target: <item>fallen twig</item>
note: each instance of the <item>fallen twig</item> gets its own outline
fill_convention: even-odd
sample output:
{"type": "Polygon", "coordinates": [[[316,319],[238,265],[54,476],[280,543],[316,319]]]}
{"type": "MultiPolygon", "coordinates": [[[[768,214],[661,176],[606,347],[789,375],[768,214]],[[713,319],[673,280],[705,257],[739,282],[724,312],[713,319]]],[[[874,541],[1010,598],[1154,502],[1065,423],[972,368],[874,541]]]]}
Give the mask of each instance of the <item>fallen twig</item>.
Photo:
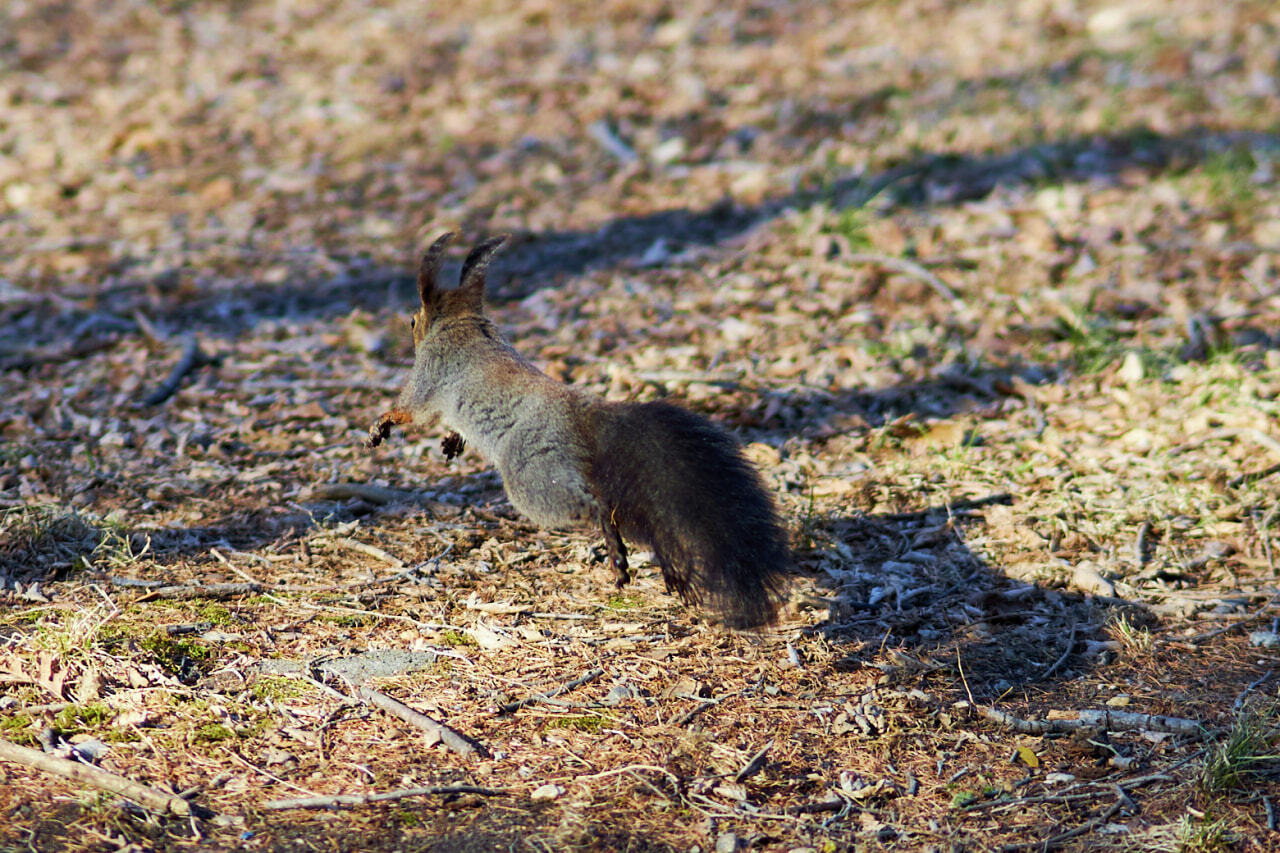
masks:
{"type": "Polygon", "coordinates": [[[316,500],[344,500],[354,498],[363,500],[370,504],[381,505],[405,502],[424,504],[437,503],[434,498],[425,493],[409,490],[391,488],[361,483],[326,483],[316,485],[312,488],[311,497],[316,500]]]}
{"type": "Polygon", "coordinates": [[[1249,684],[1241,693],[1233,703],[1233,711],[1238,711],[1243,705],[1247,695],[1270,678],[1274,673],[1274,669],[1269,669],[1267,672],[1249,684]]]}
{"type": "Polygon", "coordinates": [[[225,599],[260,592],[263,588],[261,584],[246,582],[231,582],[205,585],[181,585],[165,586],[148,590],[139,601],[148,601],[156,598],[178,600],[202,598],[225,599]]]}
{"type": "Polygon", "coordinates": [[[531,695],[522,699],[504,704],[499,708],[498,713],[503,714],[509,714],[527,705],[538,702],[542,702],[570,691],[597,678],[603,674],[603,669],[595,668],[577,678],[551,690],[531,695]]]}
{"type": "Polygon", "coordinates": [[[321,796],[274,800],[263,803],[265,808],[278,810],[295,809],[335,808],[347,806],[359,806],[372,803],[401,800],[409,797],[439,795],[474,794],[482,796],[505,796],[507,792],[468,785],[455,785],[404,789],[374,794],[321,796]]]}
{"type": "Polygon", "coordinates": [[[1226,482],[1227,486],[1234,489],[1246,484],[1251,485],[1256,482],[1279,472],[1280,472],[1280,464],[1274,464],[1264,469],[1254,472],[1248,472],[1237,476],[1226,482]]]}
{"type": "Polygon", "coordinates": [[[217,363],[217,358],[207,355],[200,349],[198,340],[193,334],[184,338],[184,349],[181,357],[168,378],[154,391],[142,400],[144,406],[155,406],[164,402],[174,395],[186,375],[199,367],[217,363]]]}
{"type": "Polygon", "coordinates": [[[929,285],[941,296],[952,304],[953,308],[960,309],[964,307],[963,301],[937,276],[918,263],[904,258],[871,253],[855,253],[843,258],[844,261],[855,264],[861,263],[878,265],[915,278],[929,285]]]}
{"type": "Polygon", "coordinates": [[[1008,493],[997,493],[986,497],[971,499],[964,499],[940,505],[927,507],[920,510],[907,512],[878,514],[870,517],[877,521],[913,521],[927,514],[940,513],[951,514],[962,511],[979,508],[990,505],[1010,505],[1014,502],[1012,495],[1008,493]]]}
{"type": "Polygon", "coordinates": [[[1049,667],[1040,675],[1034,678],[1031,683],[1042,681],[1047,679],[1061,667],[1070,656],[1074,648],[1079,625],[1077,623],[1072,625],[1071,632],[1062,655],[1049,667]]]}
{"type": "Polygon", "coordinates": [[[1242,617],[1231,623],[1222,627],[1187,638],[1182,641],[1191,644],[1197,644],[1229,632],[1236,629],[1253,623],[1261,619],[1266,615],[1266,611],[1280,600],[1280,593],[1277,593],[1252,613],[1242,617]]]}
{"type": "Polygon", "coordinates": [[[1168,716],[1112,710],[1078,710],[1074,718],[1055,718],[1043,720],[1027,720],[997,709],[975,703],[974,707],[981,716],[1022,733],[1031,734],[1042,734],[1050,732],[1068,732],[1086,728],[1103,728],[1113,731],[1142,730],[1161,731],[1185,735],[1203,735],[1207,727],[1199,721],[1168,716]]]}
{"type": "Polygon", "coordinates": [[[347,537],[338,537],[323,535],[312,537],[311,544],[331,543],[373,557],[399,569],[406,568],[406,563],[393,555],[375,546],[347,537]]]}
{"type": "Polygon", "coordinates": [[[94,766],[46,754],[37,750],[0,740],[0,759],[22,764],[46,772],[109,791],[134,802],[151,811],[185,817],[192,813],[191,804],[179,797],[149,787],[94,766]]]}
{"type": "Polygon", "coordinates": [[[360,686],[357,691],[359,696],[377,707],[422,730],[435,737],[437,742],[442,742],[451,750],[465,757],[473,755],[485,756],[489,753],[482,744],[382,693],[366,686],[360,686]]]}
{"type": "Polygon", "coordinates": [[[741,783],[757,773],[764,767],[767,754],[774,744],[774,740],[770,739],[761,749],[757,751],[738,773],[735,778],[735,782],[741,783]]]}

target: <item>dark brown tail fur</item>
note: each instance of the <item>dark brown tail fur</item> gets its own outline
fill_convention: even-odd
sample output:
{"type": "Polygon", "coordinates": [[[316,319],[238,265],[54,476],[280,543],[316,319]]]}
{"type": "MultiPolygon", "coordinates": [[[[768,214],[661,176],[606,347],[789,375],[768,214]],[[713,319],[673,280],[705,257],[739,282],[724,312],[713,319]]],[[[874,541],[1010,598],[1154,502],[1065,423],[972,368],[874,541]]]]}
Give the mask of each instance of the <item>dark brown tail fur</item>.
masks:
{"type": "Polygon", "coordinates": [[[673,405],[656,402],[639,404],[611,404],[592,414],[599,422],[590,433],[597,437],[591,480],[602,508],[602,522],[621,584],[627,580],[625,549],[616,540],[618,534],[653,550],[669,591],[677,592],[686,603],[711,606],[731,627],[750,628],[769,623],[775,615],[781,579],[791,559],[785,533],[772,499],[734,438],[706,419],[673,405]]]}

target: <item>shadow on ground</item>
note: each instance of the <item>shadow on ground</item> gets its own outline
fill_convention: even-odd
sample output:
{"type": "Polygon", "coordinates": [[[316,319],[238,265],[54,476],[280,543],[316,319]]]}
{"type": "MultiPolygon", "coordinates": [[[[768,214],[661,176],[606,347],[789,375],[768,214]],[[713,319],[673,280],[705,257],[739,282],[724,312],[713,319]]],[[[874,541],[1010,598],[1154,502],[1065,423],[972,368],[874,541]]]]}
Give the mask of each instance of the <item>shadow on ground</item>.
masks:
{"type": "Polygon", "coordinates": [[[805,559],[818,565],[817,581],[835,603],[830,620],[812,629],[827,636],[836,647],[848,646],[850,651],[835,663],[837,669],[859,669],[889,650],[900,657],[896,669],[908,677],[925,678],[937,674],[978,702],[991,702],[1012,691],[1021,696],[1025,688],[1065,677],[1096,664],[1104,629],[1121,613],[1133,625],[1153,625],[1157,620],[1142,604],[1094,598],[1012,579],[986,563],[965,543],[965,531],[981,523],[983,507],[1014,503],[1009,495],[993,495],[914,512],[887,514],[854,514],[818,521],[823,540],[805,559]]]}
{"type": "MultiPolygon", "coordinates": [[[[955,155],[926,154],[875,174],[851,175],[817,188],[801,190],[751,206],[738,205],[727,199],[700,210],[672,209],[639,216],[621,217],[590,231],[556,231],[516,234],[510,246],[493,261],[490,274],[494,299],[515,299],[587,271],[629,265],[655,265],[645,257],[656,250],[664,262],[688,249],[708,248],[730,241],[792,209],[804,209],[820,203],[839,209],[863,206],[875,197],[883,209],[959,204],[983,198],[1001,186],[1031,186],[1072,181],[1105,183],[1138,169],[1149,176],[1192,167],[1214,155],[1240,145],[1280,149],[1280,136],[1263,132],[1195,130],[1166,136],[1139,127],[1107,135],[1088,135],[1012,148],[1001,152],[955,155]]],[[[411,262],[406,258],[406,269],[278,285],[260,285],[186,299],[164,297],[152,320],[161,327],[232,336],[269,318],[342,316],[356,308],[400,311],[412,296],[411,262]]],[[[131,287],[101,294],[92,310],[85,311],[36,302],[7,310],[6,328],[17,329],[27,314],[44,315],[40,325],[73,348],[85,338],[139,331],[130,317],[137,295],[131,287]]],[[[8,367],[30,367],[20,354],[4,359],[8,367]]],[[[457,261],[444,274],[446,280],[457,271],[457,261]]]]}

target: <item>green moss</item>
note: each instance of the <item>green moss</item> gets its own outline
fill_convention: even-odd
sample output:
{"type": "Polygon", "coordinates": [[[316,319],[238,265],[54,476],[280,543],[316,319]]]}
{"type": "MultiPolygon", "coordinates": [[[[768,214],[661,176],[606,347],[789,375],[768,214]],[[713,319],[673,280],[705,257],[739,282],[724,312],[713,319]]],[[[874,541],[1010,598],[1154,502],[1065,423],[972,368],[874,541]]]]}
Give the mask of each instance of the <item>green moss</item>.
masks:
{"type": "Polygon", "coordinates": [[[131,743],[140,742],[142,739],[141,735],[131,729],[112,729],[100,734],[101,740],[107,743],[131,743]]]}
{"type": "Polygon", "coordinates": [[[34,720],[28,715],[19,713],[9,717],[0,718],[0,738],[16,744],[35,748],[39,746],[34,720]]]}
{"type": "Polygon", "coordinates": [[[332,613],[327,613],[317,617],[320,621],[337,626],[347,628],[358,628],[373,625],[374,617],[365,614],[351,613],[342,614],[332,613]]]}
{"type": "Polygon", "coordinates": [[[213,656],[212,650],[191,638],[176,638],[160,633],[156,633],[138,640],[138,645],[153,656],[156,662],[166,669],[173,672],[182,672],[192,667],[198,662],[207,660],[213,656]]]}
{"type": "Polygon", "coordinates": [[[478,643],[470,636],[460,631],[448,629],[438,635],[437,640],[443,645],[453,647],[464,646],[477,647],[478,643]]]}
{"type": "Polygon", "coordinates": [[[199,607],[197,612],[200,620],[212,623],[215,625],[227,625],[234,621],[232,614],[225,606],[212,602],[208,602],[199,607]]]}
{"type": "Polygon", "coordinates": [[[95,729],[106,724],[115,717],[115,712],[103,703],[90,703],[82,705],[71,705],[61,710],[55,717],[53,723],[54,728],[66,735],[74,734],[95,729]]]}
{"type": "Polygon", "coordinates": [[[644,607],[644,600],[638,596],[618,593],[610,596],[606,605],[609,609],[621,612],[640,609],[644,607]]]}
{"type": "Polygon", "coordinates": [[[594,734],[598,734],[607,726],[614,722],[608,718],[596,715],[576,715],[554,718],[548,721],[547,728],[556,729],[570,729],[594,734]]]}
{"type": "Polygon", "coordinates": [[[249,688],[251,694],[259,699],[266,700],[273,700],[302,697],[311,692],[311,688],[296,679],[278,676],[259,676],[249,688]]]}
{"type": "Polygon", "coordinates": [[[196,729],[193,735],[193,741],[200,743],[215,743],[236,738],[236,733],[228,727],[219,723],[206,723],[196,729]]]}

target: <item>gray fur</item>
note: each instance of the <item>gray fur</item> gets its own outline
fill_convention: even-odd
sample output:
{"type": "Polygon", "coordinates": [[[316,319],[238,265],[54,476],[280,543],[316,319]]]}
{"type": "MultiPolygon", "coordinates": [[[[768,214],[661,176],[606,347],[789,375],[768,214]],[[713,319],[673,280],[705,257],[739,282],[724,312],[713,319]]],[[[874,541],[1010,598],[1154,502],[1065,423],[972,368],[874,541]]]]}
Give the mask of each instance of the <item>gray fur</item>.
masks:
{"type": "Polygon", "coordinates": [[[448,234],[434,242],[421,263],[419,279],[421,306],[414,319],[415,363],[395,409],[384,414],[371,430],[369,446],[376,446],[394,425],[438,417],[498,468],[513,506],[534,523],[552,528],[590,520],[601,526],[620,587],[629,580],[624,537],[652,547],[668,588],[688,603],[710,605],[735,627],[756,627],[773,619],[781,577],[791,556],[772,498],[732,437],[705,418],[666,403],[619,404],[590,397],[545,375],[511,347],[483,312],[484,273],[504,237],[480,243],[465,259],[460,288],[441,292],[436,280],[448,234]]]}

